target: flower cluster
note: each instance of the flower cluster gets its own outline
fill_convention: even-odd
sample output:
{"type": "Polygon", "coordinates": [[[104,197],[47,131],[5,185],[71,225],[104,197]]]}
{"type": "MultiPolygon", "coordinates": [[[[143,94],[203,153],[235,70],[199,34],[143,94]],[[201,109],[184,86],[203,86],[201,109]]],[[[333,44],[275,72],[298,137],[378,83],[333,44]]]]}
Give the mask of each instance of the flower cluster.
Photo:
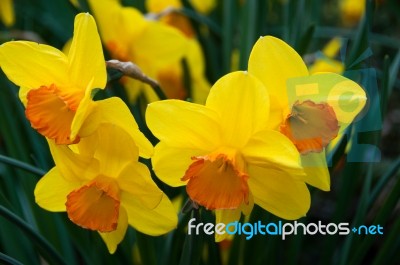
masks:
{"type": "Polygon", "coordinates": [[[82,227],[100,232],[111,253],[115,251],[118,244],[123,239],[128,223],[140,231],[152,235],[158,235],[166,233],[176,227],[177,219],[174,208],[169,200],[151,179],[150,172],[146,166],[138,162],[139,155],[148,159],[154,151],[151,144],[140,131],[129,109],[121,99],[115,97],[98,101],[93,100],[95,89],[105,89],[107,74],[101,43],[93,17],[88,14],[78,14],[75,19],[74,36],[68,54],[46,45],[23,41],[14,41],[3,44],[0,48],[0,64],[8,78],[20,87],[19,96],[26,108],[25,113],[33,128],[46,137],[56,166],[47,173],[38,183],[35,190],[36,201],[42,207],[51,211],[66,211],[71,221],[82,227]]]}
{"type": "MultiPolygon", "coordinates": [[[[330,180],[325,157],[325,147],[351,123],[366,103],[366,94],[358,84],[340,75],[333,73],[310,74],[302,59],[291,47],[281,40],[270,36],[259,38],[251,51],[247,71],[236,71],[223,76],[212,86],[204,104],[191,103],[180,99],[156,100],[148,105],[145,116],[148,127],[160,141],[154,148],[142,133],[125,103],[116,97],[96,101],[92,99],[97,89],[105,89],[107,76],[101,41],[92,15],[82,13],[76,16],[74,34],[69,50],[66,54],[50,46],[24,41],[11,41],[0,46],[0,65],[9,79],[20,87],[19,96],[26,109],[25,113],[32,126],[47,139],[55,165],[38,183],[35,190],[36,203],[50,211],[66,211],[70,220],[81,227],[99,232],[111,253],[115,252],[129,225],[146,234],[159,235],[169,232],[177,225],[176,212],[168,198],[152,180],[149,169],[138,161],[139,157],[150,158],[157,177],[170,186],[185,186],[190,200],[206,209],[215,211],[217,223],[228,223],[238,220],[242,213],[248,215],[255,204],[281,218],[292,220],[304,216],[310,208],[310,195],[307,184],[326,191],[330,189],[330,180]]],[[[135,62],[153,77],[162,80],[183,56],[195,63],[201,55],[189,56],[182,53],[189,42],[195,51],[198,46],[189,36],[155,21],[147,21],[136,9],[121,7],[115,0],[89,1],[97,18],[104,42],[114,57],[135,62]],[[169,58],[161,57],[160,53],[170,53],[169,58]]],[[[203,80],[203,62],[193,75],[208,93],[207,82],[203,80]]],[[[186,23],[179,17],[164,18],[171,21],[186,23]]],[[[222,241],[226,236],[216,235],[216,241],[222,241]]],[[[205,96],[200,93],[198,103],[205,96]]],[[[170,87],[177,88],[173,81],[170,87]]]]}

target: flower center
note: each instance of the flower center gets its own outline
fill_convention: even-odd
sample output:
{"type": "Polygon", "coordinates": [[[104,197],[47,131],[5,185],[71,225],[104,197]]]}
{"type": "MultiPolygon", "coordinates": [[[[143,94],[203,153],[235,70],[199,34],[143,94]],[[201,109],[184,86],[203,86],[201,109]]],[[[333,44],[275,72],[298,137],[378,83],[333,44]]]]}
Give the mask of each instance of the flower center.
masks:
{"type": "Polygon", "coordinates": [[[101,232],[110,232],[116,230],[118,221],[120,201],[119,188],[117,182],[112,178],[103,176],[99,176],[87,184],[76,190],[71,192],[67,197],[66,207],[68,215],[71,221],[80,226],[89,229],[101,232]]]}
{"type": "Polygon", "coordinates": [[[191,164],[185,173],[185,176],[180,180],[184,181],[188,180],[186,188],[188,194],[192,200],[210,210],[221,209],[236,209],[244,203],[248,204],[249,188],[247,183],[248,175],[244,173],[245,163],[240,154],[236,153],[227,153],[217,152],[206,156],[191,158],[195,161],[191,164]]]}
{"type": "Polygon", "coordinates": [[[39,88],[30,90],[27,96],[27,100],[28,100],[25,112],[27,118],[30,122],[32,127],[44,136],[50,139],[54,139],[57,144],[70,144],[79,142],[79,137],[71,141],[70,137],[71,129],[71,125],[81,98],[77,93],[65,95],[60,92],[53,83],[50,87],[42,86],[39,88]]]}
{"type": "Polygon", "coordinates": [[[285,134],[295,145],[301,154],[306,154],[310,152],[321,152],[323,149],[332,139],[336,137],[340,128],[333,108],[326,103],[317,104],[309,100],[302,102],[295,102],[290,113],[280,128],[281,133],[285,134]]]}

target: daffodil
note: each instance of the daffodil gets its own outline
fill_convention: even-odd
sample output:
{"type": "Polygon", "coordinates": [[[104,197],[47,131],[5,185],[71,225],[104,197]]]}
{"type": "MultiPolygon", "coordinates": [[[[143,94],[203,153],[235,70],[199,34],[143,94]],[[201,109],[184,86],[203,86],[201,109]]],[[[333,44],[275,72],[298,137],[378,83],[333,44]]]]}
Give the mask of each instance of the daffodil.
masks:
{"type": "Polygon", "coordinates": [[[15,15],[14,11],[13,0],[3,0],[1,1],[0,2],[0,20],[8,27],[12,26],[15,22],[15,15]]]}
{"type": "MultiPolygon", "coordinates": [[[[146,5],[147,9],[151,12],[159,13],[166,10],[166,8],[171,8],[178,9],[183,8],[183,5],[181,0],[146,0],[146,5]]],[[[218,1],[214,0],[189,0],[189,2],[195,10],[203,14],[207,14],[213,10],[216,6],[218,1]]]]}
{"type": "MultiPolygon", "coordinates": [[[[26,41],[11,41],[0,46],[0,64],[4,72],[10,80],[20,87],[19,96],[26,108],[25,113],[33,128],[48,139],[52,139],[58,144],[66,144],[77,143],[81,138],[91,135],[101,123],[111,122],[125,129],[136,138],[145,138],[137,129],[136,123],[128,108],[120,99],[115,97],[100,101],[93,101],[94,89],[103,89],[106,84],[107,75],[102,48],[95,21],[91,15],[82,13],[76,16],[74,28],[74,35],[67,55],[57,49],[50,46],[26,41]]],[[[141,156],[149,157],[153,151],[150,143],[140,147],[141,156]]]]}
{"type": "MultiPolygon", "coordinates": [[[[185,99],[191,96],[191,101],[197,103],[204,104],[211,86],[205,77],[205,68],[204,57],[202,51],[201,46],[196,38],[196,34],[189,19],[185,15],[178,12],[169,12],[160,16],[160,21],[181,31],[187,39],[188,43],[184,57],[186,60],[190,77],[190,89],[191,95],[188,95],[189,88],[185,84],[184,80],[185,80],[182,63],[178,61],[159,70],[156,77],[165,92],[167,97],[171,99],[185,99]]],[[[183,6],[180,0],[147,0],[146,2],[147,10],[152,13],[160,13],[165,12],[168,8],[181,9],[183,6]]]]}
{"type": "MultiPolygon", "coordinates": [[[[185,52],[187,44],[186,38],[177,30],[158,21],[148,20],[136,9],[132,7],[122,7],[118,0],[106,0],[102,1],[88,0],[90,6],[99,25],[100,32],[105,45],[110,52],[112,57],[121,61],[130,61],[134,63],[148,76],[157,80],[157,72],[165,67],[181,60],[185,52]]],[[[137,96],[143,93],[149,98],[158,98],[151,87],[138,81],[131,79],[125,79],[124,83],[131,101],[136,100],[137,96]]]]}
{"type": "MultiPolygon", "coordinates": [[[[102,124],[94,134],[81,140],[78,144],[69,146],[63,145],[56,145],[49,140],[50,149],[56,165],[37,184],[34,192],[36,202],[43,208],[49,211],[58,212],[66,211],[70,220],[81,227],[99,232],[106,244],[110,253],[114,253],[118,245],[123,239],[129,224],[139,231],[151,235],[159,235],[164,234],[175,228],[177,224],[177,217],[174,207],[167,197],[156,185],[151,178],[148,168],[144,165],[138,162],[138,147],[133,138],[123,130],[116,126],[109,124],[102,124]]],[[[147,141],[145,138],[139,141],[147,141]]]]}
{"type": "MultiPolygon", "coordinates": [[[[192,200],[210,210],[215,210],[217,222],[227,223],[238,220],[242,212],[248,215],[255,203],[273,214],[286,219],[296,219],[305,215],[310,205],[310,196],[306,184],[301,180],[302,172],[299,153],[293,143],[281,133],[266,128],[269,118],[269,107],[270,101],[266,87],[256,78],[244,72],[234,72],[220,78],[211,89],[205,105],[196,104],[178,100],[167,100],[154,102],[148,105],[146,113],[146,121],[152,132],[160,141],[156,146],[152,162],[155,173],[162,181],[171,186],[186,186],[186,191],[192,200]]],[[[216,241],[222,240],[225,236],[216,235],[216,241]]]]}
{"type": "Polygon", "coordinates": [[[366,95],[363,89],[355,82],[335,73],[320,73],[310,76],[305,64],[300,56],[287,44],[278,38],[267,36],[259,39],[254,46],[250,55],[248,72],[260,79],[270,93],[271,110],[269,128],[278,130],[292,140],[301,154],[302,164],[306,172],[304,180],[309,184],[323,190],[330,190],[330,179],[326,164],[325,151],[327,144],[346,128],[363,108],[366,102],[366,95]]]}
{"type": "Polygon", "coordinates": [[[352,26],[358,23],[365,12],[366,1],[364,0],[339,0],[339,9],[343,22],[346,26],[352,26]]]}
{"type": "Polygon", "coordinates": [[[201,13],[206,14],[210,13],[213,9],[214,10],[217,4],[217,0],[189,0],[190,4],[192,5],[194,9],[201,13]]]}
{"type": "Polygon", "coordinates": [[[339,51],[342,44],[341,38],[334,38],[328,42],[322,50],[321,55],[320,53],[315,61],[309,68],[309,73],[314,74],[320,72],[328,72],[340,74],[344,72],[344,64],[340,61],[336,60],[335,57],[339,51]]]}

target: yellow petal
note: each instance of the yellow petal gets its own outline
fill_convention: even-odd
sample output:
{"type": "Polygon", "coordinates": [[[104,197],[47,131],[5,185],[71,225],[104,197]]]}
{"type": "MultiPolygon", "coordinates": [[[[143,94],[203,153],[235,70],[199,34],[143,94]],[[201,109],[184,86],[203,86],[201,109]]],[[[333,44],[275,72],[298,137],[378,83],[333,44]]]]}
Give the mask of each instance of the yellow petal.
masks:
{"type": "Polygon", "coordinates": [[[366,1],[364,0],[342,0],[339,5],[340,9],[340,13],[342,17],[343,22],[345,26],[353,26],[358,23],[365,11],[366,1]]]}
{"type": "Polygon", "coordinates": [[[85,120],[81,130],[79,133],[82,137],[92,134],[101,124],[108,123],[113,125],[122,129],[130,135],[139,149],[139,155],[145,158],[149,158],[153,152],[153,147],[152,145],[139,129],[137,124],[132,114],[129,109],[126,105],[121,99],[116,97],[112,97],[104,100],[99,101],[95,101],[94,107],[89,114],[85,120]]]}
{"type": "MultiPolygon", "coordinates": [[[[105,0],[101,1],[93,0],[88,1],[93,12],[99,27],[103,39],[107,47],[109,48],[114,45],[117,48],[124,50],[125,56],[130,47],[130,46],[142,33],[148,24],[141,13],[137,9],[130,7],[122,7],[119,0],[105,0]]],[[[116,51],[110,50],[112,53],[116,51]]]]}
{"type": "Polygon", "coordinates": [[[327,166],[325,155],[325,150],[319,153],[310,153],[306,155],[302,155],[301,158],[302,165],[306,173],[303,179],[306,183],[324,191],[330,191],[330,177],[329,172],[327,166]]]}
{"type": "Polygon", "coordinates": [[[155,21],[149,21],[147,26],[138,39],[134,42],[136,54],[135,55],[138,61],[138,65],[145,71],[144,64],[147,64],[156,69],[160,69],[180,60],[185,54],[188,43],[184,35],[176,29],[155,21]]]}
{"type": "Polygon", "coordinates": [[[95,177],[99,171],[99,164],[97,160],[92,157],[88,156],[80,155],[72,151],[68,146],[64,145],[56,145],[53,140],[48,140],[49,147],[54,161],[60,174],[66,179],[70,181],[83,181],[91,179],[95,177]]]}
{"type": "Polygon", "coordinates": [[[12,82],[19,86],[31,89],[38,88],[41,86],[49,86],[53,83],[59,87],[68,85],[68,77],[67,73],[68,62],[66,56],[60,51],[50,46],[26,41],[11,41],[0,46],[0,64],[3,71],[12,82]]]}
{"type": "Polygon", "coordinates": [[[117,179],[118,184],[122,192],[126,192],[131,194],[137,197],[142,203],[146,207],[150,209],[154,209],[161,201],[163,194],[161,190],[157,186],[152,179],[150,175],[150,172],[146,166],[138,162],[132,162],[127,164],[119,175],[117,179]]]}
{"type": "Polygon", "coordinates": [[[12,26],[14,24],[15,20],[15,16],[14,12],[13,1],[11,0],[4,0],[0,1],[0,17],[4,24],[8,27],[12,26]]]}
{"type": "Polygon", "coordinates": [[[144,206],[141,201],[132,195],[123,192],[122,197],[122,204],[125,208],[127,212],[128,216],[128,220],[129,224],[139,231],[146,234],[150,235],[155,236],[161,235],[167,233],[177,227],[177,215],[175,211],[174,207],[168,198],[164,195],[159,205],[154,209],[150,209],[144,206]]]}
{"type": "Polygon", "coordinates": [[[335,60],[327,58],[321,58],[316,60],[314,64],[309,67],[309,70],[310,74],[314,74],[320,72],[331,72],[335,73],[340,74],[345,70],[344,64],[342,62],[335,60]]]}
{"type": "Polygon", "coordinates": [[[282,40],[271,36],[267,36],[265,37],[261,37],[254,45],[249,58],[248,71],[262,81],[268,90],[269,94],[275,98],[271,101],[271,106],[276,105],[284,110],[282,119],[287,115],[289,111],[286,81],[291,78],[301,76],[308,76],[308,70],[302,59],[296,51],[282,40]]]}
{"type": "Polygon", "coordinates": [[[249,202],[247,203],[248,204],[244,203],[241,205],[241,209],[242,213],[246,216],[249,216],[252,210],[253,210],[254,204],[254,198],[251,192],[250,192],[248,197],[249,202]]]}
{"type": "Polygon", "coordinates": [[[324,55],[325,55],[329,58],[334,58],[339,51],[342,45],[342,39],[337,37],[335,37],[326,44],[322,51],[324,55]]]}
{"type": "MultiPolygon", "coordinates": [[[[225,224],[226,225],[233,222],[238,221],[239,221],[241,214],[241,210],[242,209],[238,208],[237,209],[229,210],[215,210],[216,220],[216,224],[221,223],[225,224]]],[[[225,233],[221,235],[217,233],[215,233],[215,242],[220,242],[230,236],[229,235],[229,234],[225,232],[225,233]]]]}
{"type": "Polygon", "coordinates": [[[288,79],[288,86],[290,93],[288,94],[289,102],[291,106],[297,101],[302,102],[308,100],[318,103],[327,103],[333,108],[340,127],[339,134],[343,132],[346,128],[363,109],[367,100],[365,92],[357,83],[342,76],[334,73],[319,73],[311,76],[288,79]]]}
{"type": "Polygon", "coordinates": [[[107,77],[105,64],[102,47],[96,24],[92,16],[87,13],[81,13],[76,16],[74,27],[74,34],[68,55],[69,61],[69,74],[72,82],[79,88],[83,90],[87,89],[88,83],[93,82],[89,89],[96,88],[105,88],[107,77]]]}
{"type": "Polygon", "coordinates": [[[269,98],[266,88],[255,77],[244,72],[234,72],[224,76],[217,81],[212,88],[206,102],[206,106],[214,110],[219,114],[222,131],[222,142],[228,146],[240,148],[244,146],[250,138],[252,134],[264,129],[267,125],[269,112],[269,98]]]}
{"type": "Polygon", "coordinates": [[[100,172],[107,176],[116,178],[127,164],[138,160],[138,149],[133,138],[121,128],[110,123],[103,123],[98,128],[95,133],[88,137],[83,138],[78,145],[80,152],[92,156],[100,161],[100,172]]]}
{"type": "Polygon", "coordinates": [[[197,78],[198,77],[204,76],[205,66],[204,57],[201,46],[197,39],[193,38],[188,40],[188,45],[187,54],[186,56],[188,64],[190,68],[190,71],[192,76],[197,78]]]}
{"type": "Polygon", "coordinates": [[[79,9],[80,8],[79,1],[80,0],[70,0],[70,4],[71,2],[73,4],[75,8],[79,9]]]}
{"type": "Polygon", "coordinates": [[[217,1],[215,0],[189,0],[190,4],[191,3],[195,10],[196,10],[201,13],[206,14],[207,14],[213,10],[216,6],[217,5],[217,1]]]}
{"type": "Polygon", "coordinates": [[[272,166],[282,168],[283,170],[298,171],[301,175],[300,157],[299,153],[293,143],[286,137],[282,134],[278,132],[270,130],[263,130],[253,136],[241,151],[247,163],[249,164],[267,168],[272,166]]]}
{"type": "Polygon", "coordinates": [[[200,77],[196,79],[193,79],[192,88],[192,94],[193,102],[196,103],[201,104],[205,104],[207,98],[209,94],[211,86],[210,84],[205,77],[200,77]]]}
{"type": "Polygon", "coordinates": [[[168,185],[174,187],[186,185],[186,181],[182,181],[181,179],[185,174],[186,171],[193,162],[192,157],[201,156],[210,152],[208,151],[198,149],[182,148],[171,147],[163,142],[159,142],[156,146],[152,160],[153,169],[156,174],[158,178],[168,185]]]}
{"type": "Polygon", "coordinates": [[[114,254],[116,250],[119,243],[123,240],[126,233],[126,231],[128,227],[128,219],[126,211],[123,207],[119,207],[119,215],[117,228],[115,231],[109,232],[104,233],[100,232],[99,233],[105,243],[106,244],[110,254],[114,254]]]}
{"type": "Polygon", "coordinates": [[[67,195],[81,185],[81,182],[77,180],[73,180],[73,181],[65,179],[59,172],[58,168],[54,167],[44,176],[42,177],[36,185],[34,192],[35,198],[36,203],[41,207],[49,211],[58,212],[62,212],[67,210],[65,204],[67,200],[67,195]]]}
{"type": "Polygon", "coordinates": [[[202,52],[201,47],[198,41],[194,38],[189,40],[189,46],[188,50],[186,57],[190,71],[192,79],[192,94],[193,102],[200,104],[205,104],[208,95],[210,91],[211,85],[207,80],[205,76],[204,56],[202,52]]]}
{"type": "Polygon", "coordinates": [[[30,90],[30,88],[26,87],[20,87],[18,94],[19,97],[24,106],[26,107],[27,103],[27,97],[28,93],[30,90]]]}
{"type": "Polygon", "coordinates": [[[86,122],[87,119],[93,111],[95,107],[96,103],[92,102],[91,93],[90,87],[93,85],[91,81],[87,86],[84,96],[81,100],[77,109],[74,117],[71,124],[71,129],[70,140],[73,141],[78,137],[86,137],[93,133],[96,129],[98,125],[94,123],[92,124],[86,122]]]}
{"type": "Polygon", "coordinates": [[[146,121],[150,129],[156,137],[170,146],[177,147],[185,147],[194,149],[211,150],[217,148],[220,142],[220,132],[218,122],[216,118],[217,114],[213,111],[201,105],[178,100],[164,100],[149,104],[146,111],[146,121]]]}
{"type": "Polygon", "coordinates": [[[262,207],[264,209],[283,219],[294,220],[299,218],[305,216],[310,206],[310,195],[306,185],[303,181],[296,180],[289,174],[279,170],[262,168],[255,166],[249,166],[249,173],[250,177],[248,181],[249,186],[254,198],[255,203],[262,207]]]}
{"type": "Polygon", "coordinates": [[[159,13],[163,11],[164,9],[169,8],[181,8],[182,6],[182,4],[180,0],[170,0],[164,1],[166,0],[147,0],[146,3],[146,9],[150,12],[155,13],[159,13]]]}

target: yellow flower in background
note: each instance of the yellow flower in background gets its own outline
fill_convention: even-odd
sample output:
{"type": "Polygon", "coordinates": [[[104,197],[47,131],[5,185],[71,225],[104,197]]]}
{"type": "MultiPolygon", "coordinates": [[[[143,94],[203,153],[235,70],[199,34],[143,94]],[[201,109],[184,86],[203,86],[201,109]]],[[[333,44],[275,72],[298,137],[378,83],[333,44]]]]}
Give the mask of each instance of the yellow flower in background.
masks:
{"type": "MultiPolygon", "coordinates": [[[[98,23],[102,38],[112,57],[122,61],[131,61],[140,67],[143,72],[151,78],[156,79],[159,71],[172,64],[180,61],[183,57],[186,51],[187,45],[187,40],[179,31],[160,22],[148,20],[136,9],[132,7],[122,7],[118,0],[108,0],[100,1],[88,0],[90,6],[98,23]]],[[[124,83],[131,101],[134,101],[140,93],[144,93],[149,98],[158,98],[151,87],[138,81],[131,79],[125,79],[124,83]]]]}
{"type": "MultiPolygon", "coordinates": [[[[265,128],[268,123],[270,102],[267,90],[263,84],[254,77],[244,72],[234,72],[219,79],[211,89],[205,105],[196,104],[177,100],[164,100],[149,104],[146,113],[146,121],[151,131],[160,141],[156,146],[152,162],[155,173],[162,181],[171,186],[186,186],[187,193],[192,200],[210,210],[215,210],[217,222],[227,223],[239,220],[242,211],[246,215],[251,212],[254,202],[266,210],[282,218],[289,219],[296,219],[305,215],[310,205],[310,196],[306,185],[301,179],[303,171],[299,163],[300,159],[299,154],[292,142],[281,133],[265,128]]],[[[221,241],[225,236],[216,235],[216,240],[221,241]]]]}
{"type": "Polygon", "coordinates": [[[309,73],[314,74],[320,72],[328,72],[340,74],[344,72],[344,65],[341,61],[334,59],[338,53],[341,47],[342,43],[341,38],[335,38],[331,39],[322,50],[322,53],[309,68],[309,73]]]}
{"type": "Polygon", "coordinates": [[[12,26],[15,22],[15,16],[13,4],[13,0],[1,0],[0,3],[0,19],[4,24],[4,25],[8,27],[12,26]]]}
{"type": "Polygon", "coordinates": [[[363,108],[366,102],[366,96],[364,90],[356,83],[344,77],[334,73],[321,73],[310,75],[301,57],[287,44],[278,38],[267,36],[259,39],[254,46],[249,59],[249,72],[257,77],[267,88],[270,94],[271,110],[269,128],[278,130],[291,139],[301,154],[302,164],[306,173],[304,180],[309,184],[323,190],[330,190],[330,185],[329,173],[326,165],[325,148],[330,141],[345,130],[363,108]]]}
{"type": "MultiPolygon", "coordinates": [[[[145,138],[137,129],[137,125],[127,106],[120,99],[115,97],[100,101],[92,101],[93,90],[97,88],[104,89],[107,78],[104,58],[100,40],[95,22],[91,15],[82,13],[75,17],[74,34],[68,54],[62,52],[50,46],[26,41],[11,41],[0,46],[0,64],[4,72],[10,80],[20,87],[19,96],[26,108],[26,116],[34,129],[47,138],[54,139],[57,144],[66,144],[77,143],[81,138],[91,135],[101,123],[110,122],[122,127],[135,138],[145,138]]],[[[145,157],[149,157],[152,152],[152,147],[149,143],[140,147],[140,154],[145,157]]]]}
{"type": "Polygon", "coordinates": [[[343,20],[343,23],[347,26],[353,26],[358,23],[365,12],[366,1],[364,0],[339,0],[339,7],[341,16],[343,20]]]}
{"type": "MultiPolygon", "coordinates": [[[[189,88],[184,85],[184,76],[182,63],[179,61],[165,67],[159,71],[156,78],[165,92],[168,98],[175,99],[185,99],[190,96],[192,102],[204,104],[211,86],[205,77],[205,66],[204,57],[200,43],[197,41],[195,31],[192,26],[190,20],[184,15],[178,12],[172,12],[161,16],[160,21],[181,31],[188,40],[188,45],[184,57],[189,68],[191,91],[191,95],[188,95],[189,88]]],[[[146,2],[147,10],[152,13],[160,13],[170,8],[181,9],[183,6],[180,0],[170,0],[166,1],[158,0],[147,0],[146,2]]]]}
{"type": "Polygon", "coordinates": [[[194,9],[201,13],[206,14],[210,13],[213,9],[214,10],[217,4],[217,1],[215,0],[189,0],[190,4],[192,5],[194,9]]]}
{"type": "MultiPolygon", "coordinates": [[[[159,13],[163,11],[167,8],[171,8],[178,9],[183,8],[183,4],[182,4],[181,0],[146,0],[146,6],[149,12],[159,13]]],[[[217,0],[189,0],[189,2],[195,10],[201,13],[206,14],[210,12],[215,8],[217,4],[217,0]]]]}
{"type": "MultiPolygon", "coordinates": [[[[138,148],[133,138],[123,130],[111,124],[102,124],[94,134],[81,140],[78,145],[58,146],[49,140],[50,149],[56,166],[47,173],[37,184],[34,192],[36,202],[44,209],[55,212],[61,212],[66,211],[70,220],[81,227],[99,232],[110,252],[114,253],[119,243],[123,240],[128,224],[132,226],[139,231],[154,236],[164,234],[175,228],[177,224],[177,217],[174,206],[152,180],[148,168],[144,165],[138,162],[138,148]]],[[[139,141],[147,141],[146,138],[139,141]]]]}

